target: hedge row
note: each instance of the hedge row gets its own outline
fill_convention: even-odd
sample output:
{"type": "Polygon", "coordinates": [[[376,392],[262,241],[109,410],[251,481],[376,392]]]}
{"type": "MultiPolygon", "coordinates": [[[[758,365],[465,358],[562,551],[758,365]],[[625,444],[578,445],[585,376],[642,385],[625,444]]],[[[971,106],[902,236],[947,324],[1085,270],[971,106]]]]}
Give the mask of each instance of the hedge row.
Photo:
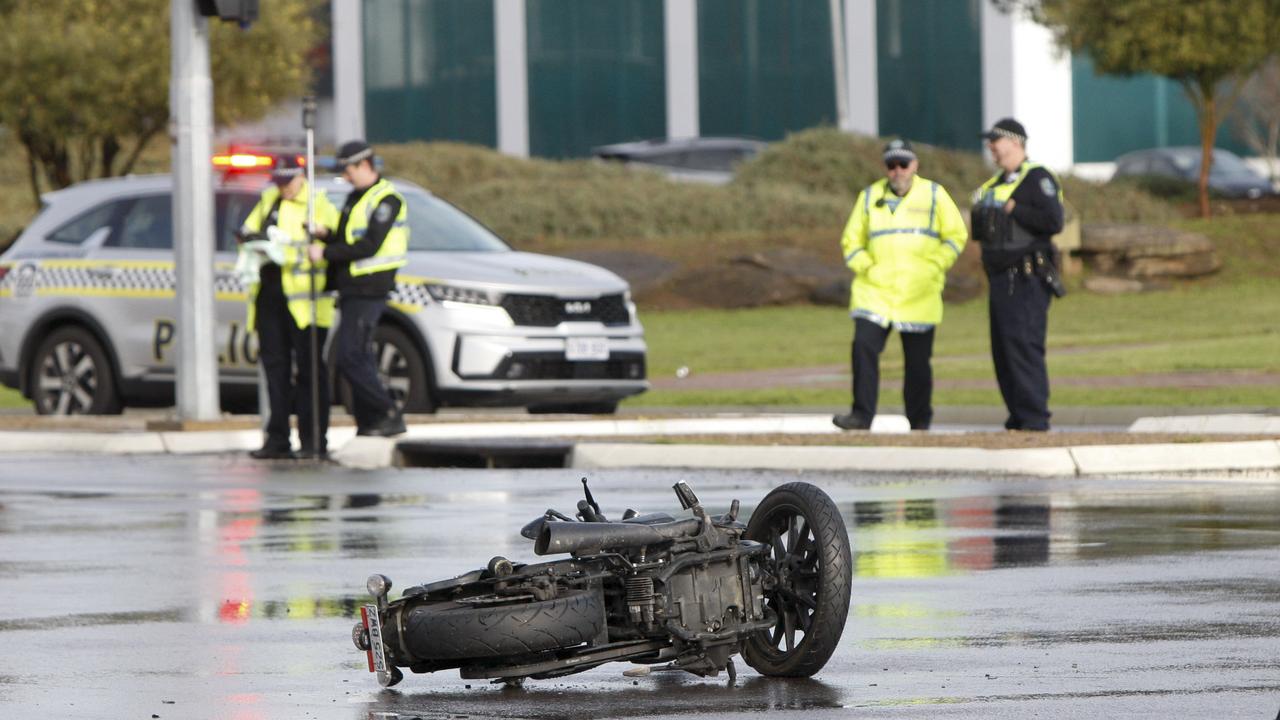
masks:
{"type": "MultiPolygon", "coordinates": [[[[723,187],[670,182],[657,173],[588,160],[561,161],[512,159],[485,148],[449,143],[413,143],[382,148],[389,172],[414,180],[462,207],[516,243],[557,238],[629,243],[650,238],[731,233],[828,232],[841,226],[859,189],[883,176],[880,139],[843,133],[829,127],[800,132],[772,145],[757,158],[741,166],[734,182],[723,187]]],[[[1177,216],[1172,205],[1131,184],[1104,185],[1070,177],[1064,179],[1065,196],[1086,222],[1169,222],[1177,216]]],[[[992,173],[981,154],[918,145],[922,174],[943,184],[962,207],[968,203],[972,191],[992,173]]]]}
{"type": "MultiPolygon", "coordinates": [[[[858,190],[883,175],[880,139],[847,134],[828,127],[796,132],[741,167],[735,181],[723,187],[672,182],[658,173],[590,160],[560,161],[510,158],[488,148],[445,142],[380,145],[388,174],[409,178],[460,206],[519,246],[588,239],[594,244],[633,248],[638,243],[658,238],[691,238],[740,234],[831,237],[842,226],[858,190]]],[[[1087,222],[1113,221],[1166,222],[1176,217],[1172,206],[1133,184],[1101,185],[1067,177],[1065,195],[1087,222]]],[[[990,171],[980,154],[920,146],[921,174],[942,183],[962,207],[990,171]]],[[[24,155],[10,137],[0,139],[12,152],[1,153],[6,202],[0,204],[0,231],[8,235],[26,223],[34,212],[24,155]]],[[[166,148],[152,148],[142,170],[162,169],[166,148]]]]}

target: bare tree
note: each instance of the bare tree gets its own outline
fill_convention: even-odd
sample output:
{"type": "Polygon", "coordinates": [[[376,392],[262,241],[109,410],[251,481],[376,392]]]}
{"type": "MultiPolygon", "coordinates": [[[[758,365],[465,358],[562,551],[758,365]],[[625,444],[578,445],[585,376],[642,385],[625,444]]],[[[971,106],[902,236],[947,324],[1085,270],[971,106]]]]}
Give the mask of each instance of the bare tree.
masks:
{"type": "Polygon", "coordinates": [[[1280,174],[1277,164],[1277,157],[1280,153],[1280,57],[1271,56],[1260,68],[1246,79],[1241,87],[1236,105],[1232,113],[1232,126],[1238,135],[1253,151],[1266,160],[1269,180],[1275,181],[1280,174]]]}

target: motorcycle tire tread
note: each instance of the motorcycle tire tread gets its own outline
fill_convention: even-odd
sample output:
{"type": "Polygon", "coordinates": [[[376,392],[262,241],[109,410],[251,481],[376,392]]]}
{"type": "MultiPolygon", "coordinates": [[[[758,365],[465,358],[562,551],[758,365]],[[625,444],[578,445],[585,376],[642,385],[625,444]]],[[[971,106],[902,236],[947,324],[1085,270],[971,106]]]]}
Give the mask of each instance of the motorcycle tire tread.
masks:
{"type": "MultiPolygon", "coordinates": [[[[810,677],[821,669],[835,651],[843,632],[851,597],[852,559],[847,530],[837,506],[820,488],[805,482],[793,482],[775,488],[757,505],[756,514],[777,498],[789,499],[811,511],[805,513],[822,551],[821,562],[826,571],[818,596],[818,606],[813,615],[814,625],[823,627],[823,631],[806,636],[791,652],[780,654],[757,636],[750,637],[744,645],[743,656],[745,661],[762,675],[780,677],[810,677]]],[[[752,527],[749,523],[747,536],[753,539],[752,527]]]]}
{"type": "Polygon", "coordinates": [[[492,606],[471,606],[454,603],[437,603],[417,606],[407,611],[404,621],[404,638],[409,653],[423,660],[472,660],[516,656],[581,645],[599,636],[603,630],[605,615],[601,593],[596,588],[574,592],[551,600],[492,606]]]}

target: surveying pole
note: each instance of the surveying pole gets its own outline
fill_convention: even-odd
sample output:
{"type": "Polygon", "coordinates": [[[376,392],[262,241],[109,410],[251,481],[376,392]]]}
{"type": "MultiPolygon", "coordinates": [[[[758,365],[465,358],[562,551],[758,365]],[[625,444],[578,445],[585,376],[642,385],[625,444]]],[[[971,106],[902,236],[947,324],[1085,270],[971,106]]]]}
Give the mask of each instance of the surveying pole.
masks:
{"type": "Polygon", "coordinates": [[[319,392],[320,383],[318,354],[320,351],[317,326],[318,316],[317,306],[318,294],[316,288],[316,262],[311,259],[309,253],[311,234],[315,221],[314,131],[316,108],[316,100],[314,96],[305,96],[303,100],[302,120],[306,135],[307,226],[306,227],[308,243],[304,251],[308,263],[309,277],[310,321],[309,335],[310,349],[310,366],[312,411],[311,418],[311,446],[316,459],[320,459],[320,420],[321,402],[319,392]]]}

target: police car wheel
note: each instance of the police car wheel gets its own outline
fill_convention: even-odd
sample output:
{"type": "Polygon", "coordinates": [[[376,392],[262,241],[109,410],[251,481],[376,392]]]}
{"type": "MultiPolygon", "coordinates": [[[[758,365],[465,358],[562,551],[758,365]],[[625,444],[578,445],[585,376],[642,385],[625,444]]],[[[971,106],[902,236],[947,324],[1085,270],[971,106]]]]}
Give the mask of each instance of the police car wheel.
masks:
{"type": "Polygon", "coordinates": [[[78,326],[66,326],[53,331],[38,347],[32,359],[30,370],[30,389],[37,413],[44,415],[96,414],[119,414],[122,408],[115,381],[107,356],[100,342],[87,330],[78,326]]]}
{"type": "MultiPolygon", "coordinates": [[[[380,379],[390,391],[398,409],[405,413],[434,413],[437,408],[425,359],[407,334],[395,326],[381,325],[374,332],[375,359],[380,379]]],[[[349,385],[344,380],[338,379],[338,397],[349,412],[353,412],[353,399],[349,385]]]]}

